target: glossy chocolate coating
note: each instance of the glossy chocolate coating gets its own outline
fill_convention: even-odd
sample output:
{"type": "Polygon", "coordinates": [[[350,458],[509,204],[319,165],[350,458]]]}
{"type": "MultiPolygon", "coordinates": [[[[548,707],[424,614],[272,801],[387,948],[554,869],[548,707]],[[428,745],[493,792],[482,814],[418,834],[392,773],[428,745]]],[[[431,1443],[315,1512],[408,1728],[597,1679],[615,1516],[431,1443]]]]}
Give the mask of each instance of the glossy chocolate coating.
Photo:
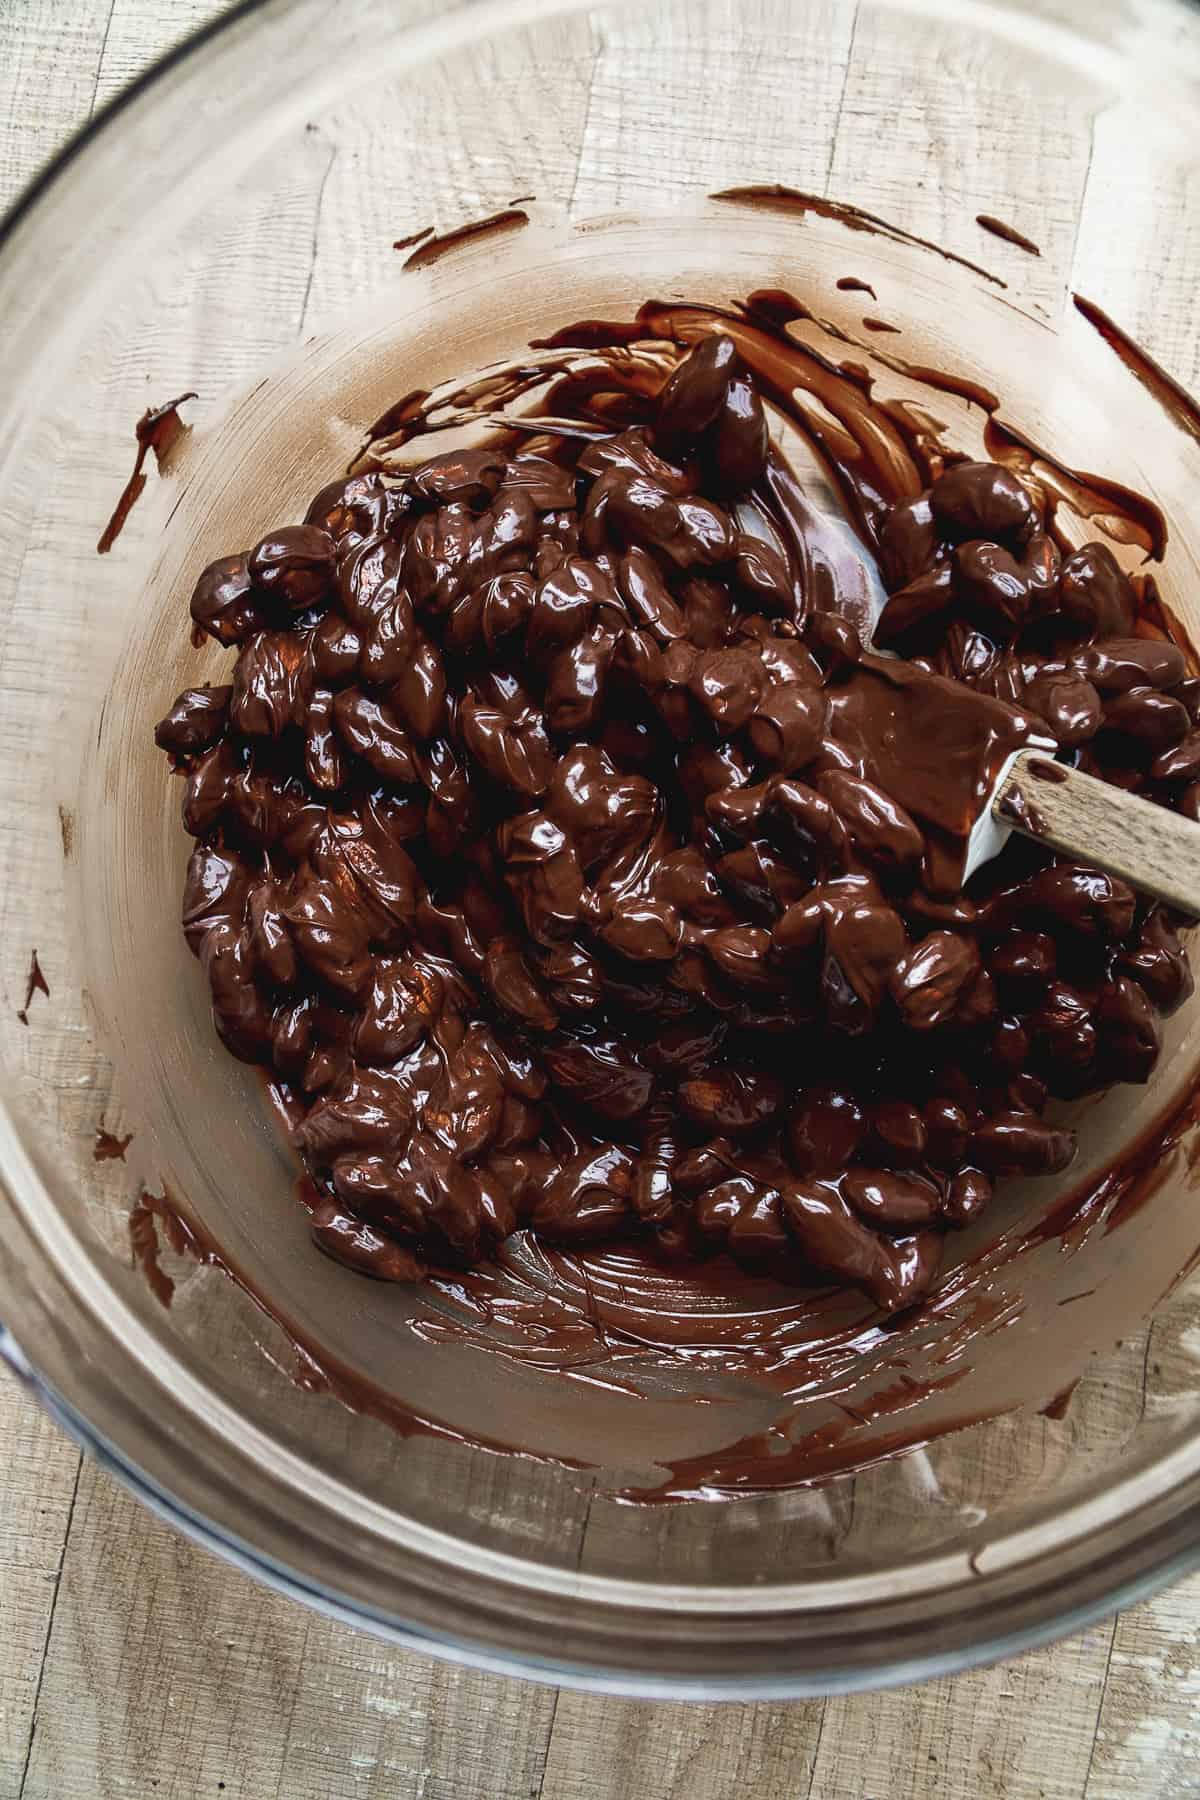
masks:
{"type": "Polygon", "coordinates": [[[184,928],[210,979],[217,1030],[234,1054],[270,1067],[297,1121],[293,1136],[320,1195],[313,1236],[335,1258],[387,1280],[482,1260],[517,1226],[566,1245],[637,1233],[675,1258],[727,1250],[751,1270],[853,1284],[888,1312],[919,1300],[936,1272],[942,1233],[979,1215],[998,1177],[1060,1172],[1074,1151],[1072,1135],[1041,1118],[1050,1098],[1148,1078],[1158,1047],[1157,1013],[1179,1005],[1192,979],[1170,921],[1113,880],[1018,843],[961,893],[966,835],[1009,751],[1047,730],[1091,768],[1175,805],[1196,785],[1200,760],[1182,651],[1137,632],[1135,591],[1105,548],[1090,544],[1062,561],[1033,495],[1008,468],[952,464],[922,493],[874,473],[855,510],[892,593],[877,634],[910,662],[866,654],[798,485],[770,441],[757,377],[719,329],[679,359],[662,392],[632,392],[619,430],[566,380],[552,409],[607,431],[445,453],[399,477],[363,473],[321,490],[302,525],[287,525],[200,575],[191,614],[220,643],[240,646],[229,687],[184,692],[155,734],[185,776],[184,823],[198,840],[185,884],[184,928]]]}

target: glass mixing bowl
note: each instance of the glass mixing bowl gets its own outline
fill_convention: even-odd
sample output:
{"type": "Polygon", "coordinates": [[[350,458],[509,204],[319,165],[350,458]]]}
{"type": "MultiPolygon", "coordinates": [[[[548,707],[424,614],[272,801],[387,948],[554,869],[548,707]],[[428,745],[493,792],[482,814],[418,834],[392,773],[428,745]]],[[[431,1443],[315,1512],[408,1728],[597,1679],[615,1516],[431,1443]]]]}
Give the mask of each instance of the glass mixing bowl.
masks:
{"type": "Polygon", "coordinates": [[[573,317],[628,316],[647,297],[727,301],[766,286],[806,297],[812,334],[842,332],[873,377],[970,446],[985,419],[969,384],[997,390],[1005,419],[1070,462],[1154,496],[1172,524],[1159,590],[1193,633],[1200,627],[1200,423],[1164,375],[1071,301],[1082,292],[1188,385],[1200,374],[1191,310],[1200,272],[1200,14],[1174,4],[928,5],[890,0],[569,6],[545,0],[300,1],[239,8],[160,65],[68,149],[8,218],[0,251],[0,534],[0,919],[6,1007],[0,1020],[0,1308],[8,1357],[62,1422],[177,1523],[303,1598],[405,1641],[504,1670],[646,1694],[799,1695],[910,1679],[1004,1654],[1074,1628],[1200,1561],[1200,1286],[1186,1274],[1200,1245],[1192,1092],[1200,1065],[1200,999],[1173,1020],[1155,1080],[1087,1108],[1080,1160],[1060,1183],[1005,1192],[978,1239],[959,1243],[925,1330],[863,1334],[855,1360],[812,1384],[784,1417],[751,1378],[689,1388],[662,1357],[627,1384],[607,1378],[628,1346],[601,1341],[581,1382],[463,1328],[454,1297],[365,1283],[313,1252],[291,1165],[253,1073],[218,1048],[201,975],[177,928],[186,839],[150,727],[179,688],[213,676],[224,659],[188,640],[185,601],[199,567],[303,509],[395,400],[505,357],[573,317]],[[737,1493],[737,1475],[675,1504],[632,1504],[629,1495],[766,1431],[832,1448],[822,1482],[737,1493]],[[106,556],[95,544],[130,469],[136,417],[188,389],[187,421],[106,556]],[[171,1196],[155,1281],[131,1251],[130,1208],[142,1187],[171,1196]],[[932,404],[915,370],[950,367],[965,379],[932,404]],[[507,216],[444,247],[411,240],[498,213],[507,216]],[[1149,1144],[1139,1177],[1095,1178],[1136,1143],[1149,1144]],[[1033,239],[1040,255],[976,222],[981,213],[1033,239]],[[24,993],[34,948],[50,991],[24,993]],[[963,1269],[999,1235],[1007,1254],[963,1269]]]}

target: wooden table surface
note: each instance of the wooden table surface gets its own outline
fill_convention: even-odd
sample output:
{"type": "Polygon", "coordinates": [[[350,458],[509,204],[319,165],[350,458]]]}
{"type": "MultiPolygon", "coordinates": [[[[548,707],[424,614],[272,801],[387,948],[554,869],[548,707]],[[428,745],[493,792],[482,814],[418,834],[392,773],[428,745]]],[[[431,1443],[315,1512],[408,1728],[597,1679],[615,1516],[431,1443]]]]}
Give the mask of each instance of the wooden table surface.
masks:
{"type": "MultiPolygon", "coordinates": [[[[304,1797],[390,1795],[422,1800],[686,1800],[933,1796],[1115,1800],[1200,1794],[1200,1576],[1074,1639],[1000,1667],[888,1694],[783,1705],[669,1706],[603,1700],[484,1676],[400,1652],[266,1592],[159,1523],[68,1443],[11,1382],[0,1381],[0,1798],[131,1795],[183,1800],[202,1795],[304,1797]]],[[[209,0],[3,0],[0,4],[0,205],[8,201],[61,139],[165,47],[215,10],[209,0]]]]}

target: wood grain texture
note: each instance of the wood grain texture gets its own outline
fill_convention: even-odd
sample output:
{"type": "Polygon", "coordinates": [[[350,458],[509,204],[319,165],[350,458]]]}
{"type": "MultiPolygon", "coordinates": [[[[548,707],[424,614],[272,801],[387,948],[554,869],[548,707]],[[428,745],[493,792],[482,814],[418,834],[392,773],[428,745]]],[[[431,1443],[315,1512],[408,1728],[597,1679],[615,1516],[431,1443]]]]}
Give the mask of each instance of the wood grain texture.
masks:
{"type": "MultiPolygon", "coordinates": [[[[1119,1618],[1004,1666],[893,1693],[790,1705],[658,1706],[558,1693],[436,1664],[307,1613],[183,1540],[76,1453],[14,1385],[0,1387],[0,1800],[131,1795],[165,1800],[396,1796],[406,1800],[881,1800],[1036,1800],[1126,1800],[1200,1793],[1200,1575],[1119,1618]]],[[[442,226],[531,190],[576,206],[639,205],[672,183],[696,193],[727,181],[782,180],[875,207],[1016,279],[1037,303],[1055,305],[1069,274],[1084,291],[1119,295],[1131,244],[1161,275],[1168,301],[1149,317],[1119,315],[1186,382],[1200,373],[1185,249],[1198,223],[1196,167],[1183,155],[1173,184],[1156,191],[1150,159],[1128,119],[1105,113],[1092,132],[1068,134],[996,88],[985,60],[939,61],[936,25],[922,25],[938,75],[919,105],[889,56],[881,7],[826,0],[805,8],[760,0],[748,9],[715,4],[729,45],[751,36],[770,46],[753,165],[729,166],[736,101],[722,81],[721,59],[677,22],[656,168],[618,188],[609,147],[620,130],[622,86],[661,42],[665,8],[551,21],[534,54],[482,45],[472,53],[489,125],[491,163],[480,163],[465,124],[436,165],[400,182],[443,104],[437,81],[385,142],[348,106],[300,146],[283,204],[311,222],[311,249],[271,268],[268,294],[246,250],[269,220],[245,215],[214,269],[200,268],[210,320],[257,303],[261,341],[242,333],[224,361],[219,329],[193,344],[169,316],[149,342],[112,342],[111,387],[125,418],[169,389],[239,380],[306,321],[347,305],[346,268],[384,269],[393,239],[432,221],[442,226]],[[996,210],[997,158],[1000,174],[1032,170],[1030,215],[1010,218],[1040,239],[1041,260],[978,232],[973,215],[996,210]],[[867,108],[893,120],[894,151],[864,159],[860,135],[835,129],[867,108]],[[552,103],[530,111],[516,104],[550,65],[569,70],[552,103]],[[781,167],[777,147],[802,89],[809,112],[791,166],[781,167]],[[900,183],[901,150],[921,182],[900,183]]],[[[0,11],[0,201],[7,201],[57,143],[170,43],[216,10],[205,0],[14,0],[0,11]]],[[[1153,1328],[1124,1356],[1117,1378],[1085,1383],[1088,1427],[1137,1412],[1157,1338],[1153,1328]]],[[[99,1121],[103,1091],[68,1096],[81,1133],[99,1121]]],[[[869,1477],[860,1490],[864,1530],[873,1519],[869,1477]]],[[[29,550],[34,575],[46,541],[29,550]]]]}
{"type": "MultiPolygon", "coordinates": [[[[781,181],[811,191],[826,192],[829,151],[846,82],[856,0],[817,0],[800,7],[783,0],[714,0],[700,12],[651,3],[604,16],[588,81],[586,124],[569,201],[576,216],[585,217],[614,208],[662,208],[664,195],[698,197],[732,184],[781,181]],[[653,156],[629,156],[630,123],[625,96],[628,85],[661,66],[664,45],[670,47],[669,76],[663,86],[652,129],[653,156]],[[753,57],[758,74],[756,130],[748,147],[741,94],[728,79],[725,49],[753,57]],[[781,158],[780,145],[786,138],[789,152],[781,158]]],[[[638,143],[647,143],[646,124],[639,122],[638,143]]]]}
{"type": "MultiPolygon", "coordinates": [[[[828,194],[877,212],[1018,284],[1022,297],[1050,311],[1060,304],[1089,166],[1090,139],[1076,115],[1065,116],[1054,102],[1050,71],[1043,76],[1033,56],[1028,63],[1029,89],[1017,93],[983,34],[947,37],[938,18],[913,15],[899,35],[889,0],[861,0],[854,31],[853,49],[841,109],[842,122],[829,167],[828,194]],[[1033,237],[1041,251],[1039,259],[981,229],[976,215],[1006,212],[999,195],[1028,191],[1027,209],[1008,208],[1007,223],[1033,237]],[[886,122],[886,154],[874,134],[851,128],[865,116],[886,122]],[[928,74],[917,89],[911,79],[912,59],[919,52],[928,74]]],[[[889,295],[880,291],[878,309],[886,319],[889,295]]]]}
{"type": "Polygon", "coordinates": [[[1095,122],[1091,163],[1073,258],[1071,286],[1089,299],[1103,293],[1105,308],[1116,321],[1193,393],[1200,384],[1200,335],[1195,328],[1191,276],[1200,244],[1200,151],[1195,134],[1171,141],[1168,155],[1129,106],[1115,106],[1095,122]],[[1146,285],[1139,276],[1148,267],[1155,271],[1155,282],[1146,285]]]}
{"type": "Polygon", "coordinates": [[[92,115],[112,0],[22,0],[21,4],[0,8],[0,204],[6,207],[32,175],[72,131],[92,115]]]}
{"type": "MultiPolygon", "coordinates": [[[[12,1380],[0,1380],[0,1693],[0,1800],[20,1795],[23,1787],[40,1701],[47,1635],[56,1604],[68,1528],[80,1473],[80,1455],[12,1380]]],[[[0,8],[0,209],[9,205],[32,175],[94,108],[111,12],[110,0],[24,0],[18,7],[0,8]]]]}
{"type": "Polygon", "coordinates": [[[1086,1800],[1123,1800],[1129,1795],[1154,1794],[1158,1800],[1181,1800],[1200,1791],[1200,1642],[1197,1631],[1197,1604],[1200,1599],[1200,1579],[1195,1578],[1157,1597],[1149,1607],[1136,1608],[1115,1621],[1102,1699],[1085,1785],[1086,1800]]]}
{"type": "Polygon", "coordinates": [[[19,1795],[38,1707],[46,1637],[56,1600],[69,1520],[80,1471],[80,1455],[14,1383],[5,1379],[0,1382],[0,1582],[0,1796],[19,1795]]]}
{"type": "Polygon", "coordinates": [[[825,1711],[825,1701],[772,1705],[657,1705],[609,1700],[565,1692],[560,1696],[539,1800],[589,1800],[601,1793],[609,1800],[720,1800],[736,1794],[742,1800],[765,1800],[810,1794],[825,1711]]]}
{"type": "Polygon", "coordinates": [[[1113,1627],[1109,1621],[1072,1640],[998,1667],[889,1694],[830,1700],[810,1792],[821,1800],[869,1800],[884,1793],[892,1800],[922,1800],[936,1793],[940,1800],[1004,1800],[1013,1795],[1038,1796],[1038,1800],[1076,1800],[1082,1795],[1113,1627]]]}
{"type": "Polygon", "coordinates": [[[401,1652],[295,1606],[213,1559],[152,1517],[89,1463],[85,1462],[45,1665],[38,1726],[23,1792],[26,1800],[83,1800],[122,1792],[178,1800],[224,1792],[233,1800],[325,1800],[325,1796],[422,1796],[422,1800],[484,1800],[537,1793],[554,1707],[553,1691],[460,1669],[401,1652]]]}

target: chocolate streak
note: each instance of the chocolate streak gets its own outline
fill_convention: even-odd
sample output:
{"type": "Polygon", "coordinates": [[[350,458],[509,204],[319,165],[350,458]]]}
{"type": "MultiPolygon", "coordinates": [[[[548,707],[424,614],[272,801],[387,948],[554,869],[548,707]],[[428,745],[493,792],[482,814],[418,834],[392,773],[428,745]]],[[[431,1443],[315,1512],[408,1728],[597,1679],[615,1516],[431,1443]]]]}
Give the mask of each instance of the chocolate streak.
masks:
{"type": "Polygon", "coordinates": [[[1200,443],[1200,406],[1190,394],[1095,303],[1076,293],[1071,296],[1076,309],[1097,331],[1139,382],[1159,404],[1178,427],[1200,443]]]}
{"type": "Polygon", "coordinates": [[[17,1010],[16,1017],[22,1025],[28,1027],[28,1011],[35,992],[40,992],[49,999],[50,989],[39,963],[36,947],[31,952],[22,1007],[17,1010]]]}
{"type": "Polygon", "coordinates": [[[93,1151],[93,1158],[96,1162],[119,1160],[123,1162],[133,1137],[131,1132],[122,1137],[115,1135],[102,1126],[96,1129],[93,1151]]]}
{"type": "Polygon", "coordinates": [[[144,467],[148,455],[153,452],[159,471],[165,468],[171,451],[182,434],[189,429],[179,415],[178,409],[187,401],[197,398],[195,391],[189,391],[168,402],[145,411],[135,426],[136,454],[132,472],[96,545],[98,555],[108,553],[122,531],[132,509],[144,490],[146,483],[144,467]]]}
{"type": "Polygon", "coordinates": [[[403,265],[408,270],[430,266],[451,250],[461,247],[463,243],[490,235],[519,229],[529,224],[529,214],[516,205],[442,234],[430,235],[428,231],[423,231],[410,238],[398,241],[393,247],[399,250],[415,243],[403,265]]]}
{"type": "Polygon", "coordinates": [[[991,234],[1023,250],[1032,256],[1040,257],[1041,253],[1039,246],[1031,239],[1014,227],[991,215],[980,214],[975,216],[977,224],[991,234]]]}
{"type": "Polygon", "coordinates": [[[836,220],[849,229],[883,236],[929,250],[946,260],[961,265],[1002,289],[1008,286],[1003,280],[987,269],[944,247],[914,234],[877,215],[849,203],[836,201],[779,184],[756,184],[722,190],[709,195],[714,201],[755,206],[801,218],[808,214],[836,220]]]}

